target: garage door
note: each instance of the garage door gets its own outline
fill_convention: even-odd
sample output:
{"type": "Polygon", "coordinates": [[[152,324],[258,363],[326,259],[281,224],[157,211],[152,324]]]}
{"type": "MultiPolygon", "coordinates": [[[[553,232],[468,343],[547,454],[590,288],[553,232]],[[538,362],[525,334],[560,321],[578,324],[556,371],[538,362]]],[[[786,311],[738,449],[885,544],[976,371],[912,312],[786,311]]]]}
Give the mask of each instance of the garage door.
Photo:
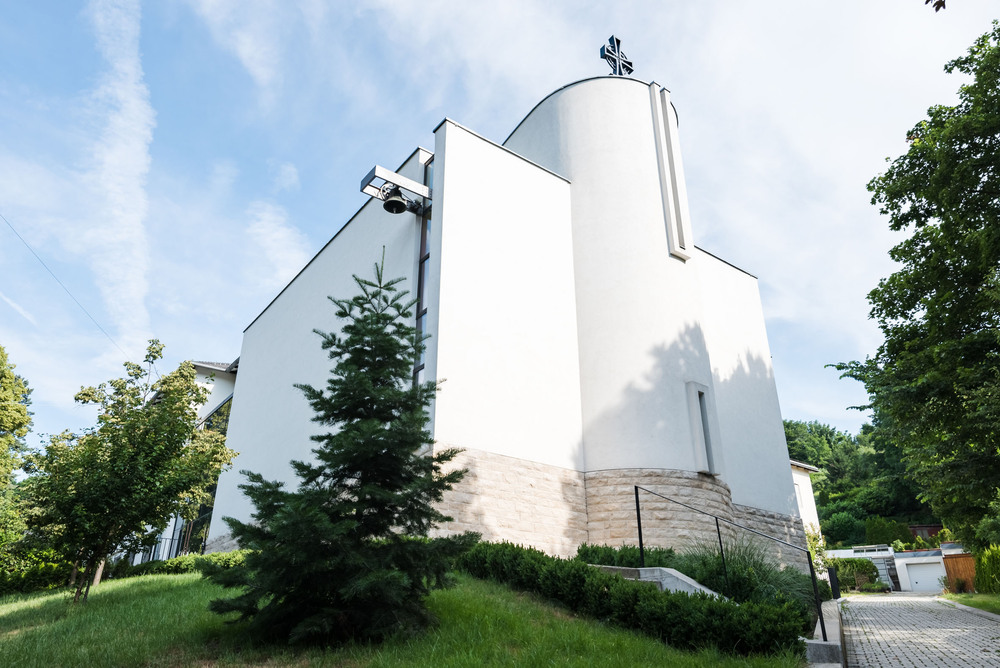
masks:
{"type": "Polygon", "coordinates": [[[925,563],[923,564],[912,564],[908,565],[907,570],[912,590],[922,592],[937,592],[941,591],[942,587],[938,580],[946,574],[943,566],[939,563],[925,563]]]}

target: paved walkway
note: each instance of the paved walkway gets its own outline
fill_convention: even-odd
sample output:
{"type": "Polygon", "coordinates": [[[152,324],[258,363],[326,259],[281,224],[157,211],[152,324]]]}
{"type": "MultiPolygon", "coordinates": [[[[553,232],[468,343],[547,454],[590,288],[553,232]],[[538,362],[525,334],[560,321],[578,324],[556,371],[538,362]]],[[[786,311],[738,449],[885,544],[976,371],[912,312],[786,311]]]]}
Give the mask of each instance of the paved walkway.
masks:
{"type": "Polygon", "coordinates": [[[887,667],[921,668],[926,667],[947,667],[1000,666],[1000,623],[949,605],[929,595],[896,594],[853,596],[845,599],[842,616],[845,636],[848,668],[887,667]]]}

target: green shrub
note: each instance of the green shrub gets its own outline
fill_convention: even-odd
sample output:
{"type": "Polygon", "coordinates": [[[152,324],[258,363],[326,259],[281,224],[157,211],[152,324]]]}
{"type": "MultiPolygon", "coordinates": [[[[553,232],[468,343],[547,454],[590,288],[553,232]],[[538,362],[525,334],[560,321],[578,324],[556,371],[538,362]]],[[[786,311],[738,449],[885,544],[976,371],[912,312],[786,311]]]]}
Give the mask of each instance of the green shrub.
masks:
{"type": "Polygon", "coordinates": [[[59,587],[66,584],[72,571],[72,565],[64,562],[58,563],[46,562],[36,564],[20,571],[6,572],[0,572],[0,595],[6,595],[16,593],[26,593],[59,587]]]}
{"type": "Polygon", "coordinates": [[[856,502],[841,499],[839,500],[819,504],[817,509],[821,523],[836,514],[841,513],[846,513],[851,516],[856,518],[865,516],[866,514],[856,502]]]}
{"type": "Polygon", "coordinates": [[[829,565],[836,567],[839,582],[842,589],[856,588],[856,581],[855,576],[859,574],[866,576],[870,582],[875,582],[878,578],[878,571],[876,565],[871,560],[863,558],[832,558],[827,560],[829,565]]]}
{"type": "Polygon", "coordinates": [[[817,585],[820,595],[821,601],[825,601],[832,600],[833,597],[831,585],[827,580],[817,578],[817,585]]]}
{"type": "MultiPolygon", "coordinates": [[[[559,600],[575,612],[582,612],[586,610],[589,601],[592,606],[596,598],[588,596],[587,583],[595,569],[580,561],[556,559],[548,562],[541,568],[539,584],[539,593],[544,597],[554,600],[559,600]]],[[[592,615],[600,617],[600,613],[592,615]]]]}
{"type": "Polygon", "coordinates": [[[907,524],[876,516],[867,518],[864,522],[865,526],[865,540],[868,545],[883,544],[889,545],[896,541],[908,542],[913,539],[907,524]]]}
{"type": "Polygon", "coordinates": [[[831,544],[839,544],[856,545],[864,541],[865,535],[865,524],[855,516],[846,512],[836,512],[827,519],[821,521],[821,529],[823,534],[831,544]]]}
{"type": "MultiPolygon", "coordinates": [[[[624,545],[617,547],[601,545],[582,544],[578,547],[576,559],[589,564],[636,568],[640,567],[640,552],[638,546],[624,545]]],[[[677,554],[673,549],[656,547],[647,547],[644,551],[644,563],[646,567],[661,567],[672,568],[677,554]]]]}
{"type": "Polygon", "coordinates": [[[978,593],[1000,594],[1000,545],[993,545],[979,553],[976,557],[976,571],[975,588],[978,593]]]}
{"type": "Polygon", "coordinates": [[[877,581],[864,583],[859,587],[859,591],[863,592],[886,593],[891,591],[891,587],[885,583],[878,580],[877,581]]]}
{"type": "Polygon", "coordinates": [[[562,603],[575,612],[623,627],[641,631],[679,648],[715,647],[722,651],[742,655],[767,654],[801,646],[798,638],[802,623],[801,615],[793,603],[773,599],[766,603],[753,602],[740,605],[735,602],[703,594],[661,593],[652,584],[626,580],[587,565],[581,559],[565,560],[551,557],[537,550],[506,543],[479,543],[458,560],[458,567],[476,577],[506,583],[517,589],[533,592],[562,603]]]}
{"type": "Polygon", "coordinates": [[[225,570],[244,563],[248,550],[237,550],[229,552],[221,552],[204,555],[191,554],[183,555],[167,560],[157,560],[135,565],[131,565],[124,561],[116,562],[111,568],[109,576],[116,579],[158,574],[177,574],[198,572],[207,568],[215,568],[225,570]]]}
{"type": "Polygon", "coordinates": [[[202,555],[196,560],[196,564],[200,569],[203,564],[209,564],[224,569],[234,568],[243,565],[250,550],[242,550],[239,549],[227,552],[217,552],[206,555],[202,555]]]}
{"type": "MultiPolygon", "coordinates": [[[[654,547],[646,549],[646,564],[676,569],[712,590],[741,603],[750,601],[783,603],[792,602],[803,618],[803,631],[810,631],[814,625],[815,611],[815,597],[810,577],[793,568],[782,568],[774,562],[765,545],[753,540],[732,541],[726,548],[726,570],[716,547],[712,545],[699,546],[679,556],[674,550],[654,547]]],[[[633,546],[612,547],[584,544],[578,548],[576,559],[591,564],[637,567],[639,562],[638,548],[633,546]]],[[[821,600],[831,600],[832,592],[827,582],[818,579],[821,600]]]]}
{"type": "MultiPolygon", "coordinates": [[[[732,541],[725,548],[725,568],[718,550],[711,544],[697,546],[684,552],[675,562],[674,568],[707,587],[739,603],[749,602],[778,605],[790,604],[799,614],[801,621],[800,632],[804,634],[811,631],[815,623],[815,595],[810,576],[792,567],[781,567],[774,559],[766,544],[761,541],[746,538],[732,541]]],[[[821,596],[833,597],[828,587],[820,585],[821,596]]]]}

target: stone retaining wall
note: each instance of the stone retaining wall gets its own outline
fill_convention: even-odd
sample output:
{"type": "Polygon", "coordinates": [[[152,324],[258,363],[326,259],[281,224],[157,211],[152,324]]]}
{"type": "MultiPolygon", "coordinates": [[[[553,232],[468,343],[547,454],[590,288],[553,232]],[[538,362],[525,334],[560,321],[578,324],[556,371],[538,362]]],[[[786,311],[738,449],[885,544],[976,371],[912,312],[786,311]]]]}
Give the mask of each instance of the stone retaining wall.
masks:
{"type": "MultiPolygon", "coordinates": [[[[637,545],[638,540],[634,486],[638,485],[697,509],[729,519],[735,518],[729,487],[714,476],[685,471],[666,469],[614,469],[586,472],[587,525],[590,543],[617,546],[624,544],[637,545]]],[[[717,544],[715,519],[640,490],[640,501],[644,545],[678,549],[702,542],[717,544]]],[[[727,538],[729,530],[723,523],[723,538],[727,538]]]]}
{"type": "MultiPolygon", "coordinates": [[[[806,536],[801,518],[748,506],[736,504],[734,508],[736,513],[735,521],[763,533],[780,539],[803,548],[807,548],[806,536]]],[[[809,572],[808,557],[805,553],[766,539],[761,539],[766,546],[775,553],[780,563],[784,565],[791,565],[807,573],[809,572]]],[[[748,531],[739,533],[752,536],[748,531]]]]}
{"type": "MultiPolygon", "coordinates": [[[[434,535],[448,535],[469,530],[481,533],[484,541],[505,540],[536,548],[557,556],[575,556],[577,546],[587,541],[587,517],[583,474],[577,471],[477,450],[465,449],[448,467],[467,467],[468,472],[463,480],[445,495],[438,509],[455,520],[440,525],[434,535]]],[[[434,450],[445,449],[446,445],[436,444],[434,450]]]]}

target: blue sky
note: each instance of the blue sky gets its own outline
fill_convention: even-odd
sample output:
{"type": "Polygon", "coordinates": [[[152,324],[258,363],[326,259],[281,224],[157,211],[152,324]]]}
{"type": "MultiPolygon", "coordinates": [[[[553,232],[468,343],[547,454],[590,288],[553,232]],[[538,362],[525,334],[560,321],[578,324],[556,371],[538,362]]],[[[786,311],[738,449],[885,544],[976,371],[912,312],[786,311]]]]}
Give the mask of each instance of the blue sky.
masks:
{"type": "Polygon", "coordinates": [[[280,289],[365,201],[357,184],[373,164],[396,167],[417,145],[432,146],[432,129],[446,116],[501,142],[538,100],[566,83],[609,71],[597,52],[613,32],[636,67],[634,77],[666,85],[678,110],[695,243],[759,277],[782,414],[857,431],[865,416],[846,407],[866,400],[862,388],[823,365],[863,357],[876,349],[880,334],[867,318],[866,292],[893,269],[885,252],[897,239],[870,204],[865,184],[906,148],[905,135],[932,104],[953,103],[961,78],[943,73],[944,62],[962,54],[1000,12],[989,0],[954,0],[938,14],[920,0],[826,2],[709,0],[696,2],[587,2],[512,0],[503,3],[286,0],[38,1],[6,1],[0,14],[0,211],[115,341],[113,345],[0,220],[0,343],[34,389],[35,445],[40,435],[93,424],[93,409],[72,404],[77,389],[118,375],[125,357],[141,359],[146,339],[156,336],[168,346],[161,370],[187,359],[229,362],[238,357],[242,331],[280,289]]]}

